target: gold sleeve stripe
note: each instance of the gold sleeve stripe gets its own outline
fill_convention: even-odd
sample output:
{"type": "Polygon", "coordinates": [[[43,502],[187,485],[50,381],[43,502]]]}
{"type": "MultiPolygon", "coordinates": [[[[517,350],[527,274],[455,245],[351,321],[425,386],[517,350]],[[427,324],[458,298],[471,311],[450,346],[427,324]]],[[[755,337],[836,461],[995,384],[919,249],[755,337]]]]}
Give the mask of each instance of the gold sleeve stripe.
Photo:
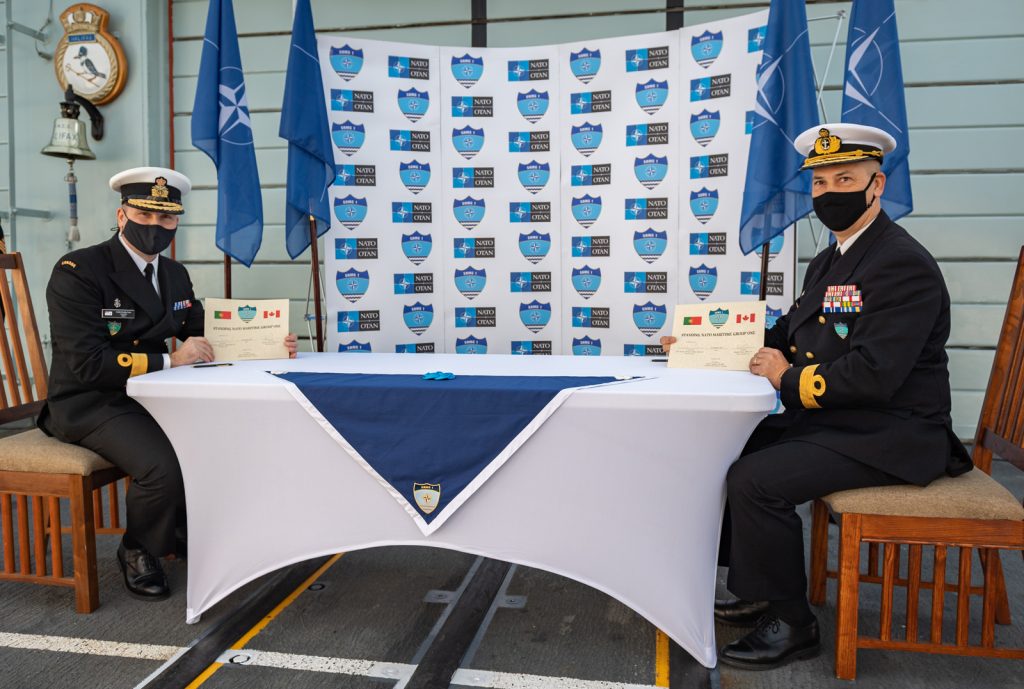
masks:
{"type": "Polygon", "coordinates": [[[823,376],[816,374],[816,371],[819,365],[815,365],[804,367],[801,371],[799,383],[799,394],[801,403],[805,408],[812,409],[817,409],[821,407],[816,398],[820,397],[826,392],[826,383],[823,376]]]}
{"type": "Polygon", "coordinates": [[[130,377],[147,373],[148,369],[148,354],[131,353],[131,368],[130,377]]]}

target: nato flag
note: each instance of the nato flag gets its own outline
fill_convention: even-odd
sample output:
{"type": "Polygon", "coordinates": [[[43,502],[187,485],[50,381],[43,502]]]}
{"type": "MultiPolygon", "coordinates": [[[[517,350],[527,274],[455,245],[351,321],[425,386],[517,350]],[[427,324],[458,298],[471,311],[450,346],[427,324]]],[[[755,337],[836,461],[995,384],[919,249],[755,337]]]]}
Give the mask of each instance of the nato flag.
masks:
{"type": "Polygon", "coordinates": [[[192,144],[212,158],[218,174],[218,206],[216,230],[216,245],[223,252],[250,267],[261,245],[263,225],[262,200],[251,126],[232,4],[231,0],[210,0],[191,124],[192,144]]]}
{"type": "Polygon", "coordinates": [[[328,189],[336,177],[317,46],[309,0],[296,0],[279,135],[288,141],[285,239],[289,255],[296,259],[310,244],[309,216],[315,217],[317,237],[323,234],[330,228],[330,207],[328,189]]]}
{"type": "Polygon", "coordinates": [[[913,206],[908,157],[910,150],[897,26],[893,0],[854,0],[847,46],[844,92],[842,104],[842,121],[876,127],[890,133],[898,143],[895,151],[885,156],[882,168],[887,177],[885,191],[880,204],[893,221],[913,211],[913,206]]]}
{"type": "Polygon", "coordinates": [[[810,174],[799,171],[804,159],[794,148],[793,141],[798,134],[819,123],[815,102],[814,74],[812,65],[804,0],[771,0],[762,61],[757,71],[755,113],[741,214],[739,241],[742,252],[747,254],[770,240],[812,210],[810,174]]]}

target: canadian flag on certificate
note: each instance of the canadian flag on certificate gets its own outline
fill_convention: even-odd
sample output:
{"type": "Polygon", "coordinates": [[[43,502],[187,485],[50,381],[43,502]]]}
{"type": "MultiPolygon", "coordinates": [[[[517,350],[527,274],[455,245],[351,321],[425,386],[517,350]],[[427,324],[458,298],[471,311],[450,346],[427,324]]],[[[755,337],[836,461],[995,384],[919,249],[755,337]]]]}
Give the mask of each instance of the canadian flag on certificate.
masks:
{"type": "Polygon", "coordinates": [[[263,318],[280,318],[280,310],[275,310],[273,311],[263,311],[263,318]]]}
{"type": "Polygon", "coordinates": [[[736,314],[736,323],[752,323],[756,322],[756,313],[752,313],[748,314],[736,314]]]}

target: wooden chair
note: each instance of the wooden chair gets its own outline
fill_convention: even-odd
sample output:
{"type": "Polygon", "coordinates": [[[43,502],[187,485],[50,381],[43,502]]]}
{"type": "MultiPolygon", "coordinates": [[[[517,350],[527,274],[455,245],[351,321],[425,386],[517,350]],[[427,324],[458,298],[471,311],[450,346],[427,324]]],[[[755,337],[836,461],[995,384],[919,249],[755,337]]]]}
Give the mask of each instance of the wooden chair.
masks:
{"type": "Polygon", "coordinates": [[[837,577],[836,677],[855,680],[857,650],[865,648],[1024,659],[1024,648],[995,648],[994,623],[1010,624],[1010,615],[999,556],[1000,549],[1024,550],[1024,509],[1006,489],[990,477],[993,453],[1024,470],[1024,251],[1022,247],[979,421],[972,458],[976,468],[960,477],[942,477],[926,487],[896,486],[840,491],[815,501],[812,512],[810,599],[816,605],[824,603],[827,577],[837,577]],[[858,636],[858,599],[860,582],[882,584],[879,637],[858,636]],[[840,528],[838,573],[827,569],[828,518],[831,512],[840,528]],[[943,611],[946,593],[956,593],[955,639],[943,643],[943,611]],[[905,636],[894,638],[894,587],[906,588],[905,636]],[[923,590],[931,590],[928,639],[919,639],[919,596],[923,590]],[[969,629],[970,595],[982,596],[981,630],[973,644],[969,629]],[[933,574],[931,580],[922,579],[923,547],[933,549],[933,574]],[[948,549],[958,549],[958,566],[952,582],[947,582],[946,568],[948,549]],[[972,552],[977,550],[983,571],[981,586],[972,583],[972,552]],[[868,543],[868,572],[861,573],[861,544],[868,543]],[[906,576],[901,575],[902,549],[907,546],[906,576]],[[879,560],[879,543],[884,551],[879,560]]]}
{"type": "MultiPolygon", "coordinates": [[[[99,606],[96,566],[96,533],[123,533],[118,504],[117,481],[126,475],[90,450],[60,442],[35,429],[0,439],[0,540],[3,549],[0,579],[75,588],[77,612],[90,613],[99,606]],[[62,532],[71,533],[73,573],[69,576],[64,570],[62,532]],[[69,501],[70,527],[62,528],[61,499],[69,501]],[[103,522],[103,490],[106,486],[110,520],[103,522]]],[[[47,372],[21,254],[0,254],[0,301],[3,307],[3,329],[0,333],[0,359],[4,380],[0,388],[0,425],[36,417],[47,395],[47,372]]]]}

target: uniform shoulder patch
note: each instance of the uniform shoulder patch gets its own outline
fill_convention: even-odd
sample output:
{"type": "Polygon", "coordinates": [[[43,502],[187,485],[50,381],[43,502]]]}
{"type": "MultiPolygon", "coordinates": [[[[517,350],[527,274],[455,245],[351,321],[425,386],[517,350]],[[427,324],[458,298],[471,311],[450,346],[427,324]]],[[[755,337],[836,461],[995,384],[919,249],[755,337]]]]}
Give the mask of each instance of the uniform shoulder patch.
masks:
{"type": "Polygon", "coordinates": [[[69,260],[63,260],[58,264],[63,267],[68,267],[72,269],[77,269],[77,263],[73,261],[69,260]]]}

